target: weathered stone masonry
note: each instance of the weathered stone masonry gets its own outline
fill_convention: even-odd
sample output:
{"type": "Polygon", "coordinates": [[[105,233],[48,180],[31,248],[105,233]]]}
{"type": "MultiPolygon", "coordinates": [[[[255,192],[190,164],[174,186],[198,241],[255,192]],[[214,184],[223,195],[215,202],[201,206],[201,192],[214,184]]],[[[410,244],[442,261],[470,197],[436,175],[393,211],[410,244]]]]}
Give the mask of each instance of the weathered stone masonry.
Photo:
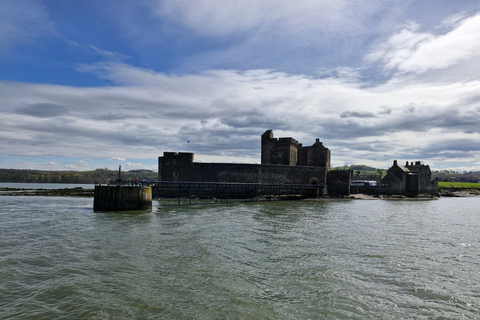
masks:
{"type": "Polygon", "coordinates": [[[313,145],[309,147],[305,147],[293,138],[274,138],[272,130],[267,130],[262,136],[262,150],[261,164],[277,164],[295,166],[295,165],[304,166],[310,166],[323,167],[330,171],[330,150],[322,145],[318,138],[313,145]]]}
{"type": "Polygon", "coordinates": [[[351,170],[330,172],[330,150],[324,146],[318,139],[312,147],[304,147],[292,138],[286,138],[274,139],[272,130],[267,130],[262,136],[262,164],[201,163],[194,162],[194,153],[164,152],[163,157],[159,157],[159,181],[184,181],[207,182],[269,183],[282,184],[312,184],[322,186],[322,194],[332,193],[346,195],[350,193],[351,170]]]}
{"type": "Polygon", "coordinates": [[[398,165],[397,160],[394,160],[393,166],[387,171],[387,175],[382,180],[382,185],[389,185],[391,194],[419,194],[426,193],[438,195],[438,182],[431,180],[431,170],[429,166],[423,164],[419,161],[408,163],[407,161],[405,165],[406,166],[398,165]]]}
{"type": "Polygon", "coordinates": [[[351,193],[360,193],[382,195],[410,195],[429,194],[437,196],[439,195],[438,186],[438,182],[432,180],[430,167],[421,163],[420,161],[413,162],[409,163],[408,160],[405,165],[399,165],[396,159],[394,161],[392,167],[388,169],[387,174],[381,180],[380,184],[376,186],[360,186],[352,187],[351,193]]]}
{"type": "Polygon", "coordinates": [[[221,182],[258,183],[300,184],[304,183],[311,184],[325,184],[326,180],[325,171],[323,168],[311,167],[300,167],[277,165],[242,164],[220,163],[199,163],[193,162],[193,153],[185,153],[165,152],[163,157],[159,157],[159,163],[160,181],[188,181],[221,182]]]}

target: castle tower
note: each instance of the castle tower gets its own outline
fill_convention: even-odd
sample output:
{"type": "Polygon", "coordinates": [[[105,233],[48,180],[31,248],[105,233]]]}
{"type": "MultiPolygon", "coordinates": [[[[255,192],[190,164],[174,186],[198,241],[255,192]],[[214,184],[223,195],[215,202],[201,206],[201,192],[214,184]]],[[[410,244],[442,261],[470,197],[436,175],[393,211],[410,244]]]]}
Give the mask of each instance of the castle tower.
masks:
{"type": "Polygon", "coordinates": [[[298,158],[298,154],[299,142],[292,138],[274,138],[272,130],[268,130],[261,136],[262,140],[261,159],[261,164],[269,164],[288,165],[293,166],[297,164],[298,158]]]}
{"type": "Polygon", "coordinates": [[[329,148],[324,147],[322,142],[317,138],[315,143],[309,147],[304,147],[300,148],[299,153],[299,158],[298,165],[305,166],[310,166],[325,167],[329,172],[330,168],[330,162],[331,156],[329,148]]]}
{"type": "Polygon", "coordinates": [[[330,150],[324,146],[318,138],[312,146],[305,147],[296,140],[292,138],[274,138],[273,131],[268,129],[261,137],[262,142],[261,157],[261,164],[274,164],[296,166],[294,165],[305,166],[325,167],[329,172],[330,168],[330,150]]]}

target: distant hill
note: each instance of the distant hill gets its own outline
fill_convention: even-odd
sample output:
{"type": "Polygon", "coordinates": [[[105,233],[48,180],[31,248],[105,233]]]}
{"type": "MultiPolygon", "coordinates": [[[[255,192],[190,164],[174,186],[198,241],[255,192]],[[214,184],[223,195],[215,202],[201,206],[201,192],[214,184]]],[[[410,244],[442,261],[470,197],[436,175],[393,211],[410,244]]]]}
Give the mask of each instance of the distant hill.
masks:
{"type": "MultiPolygon", "coordinates": [[[[0,182],[13,182],[36,183],[73,183],[82,184],[105,183],[109,181],[116,181],[118,174],[118,170],[110,170],[106,168],[102,168],[92,171],[48,171],[21,169],[0,169],[0,182]]],[[[157,181],[158,175],[156,171],[138,169],[140,170],[122,171],[121,176],[124,181],[133,181],[137,176],[139,180],[147,179],[149,181],[157,181]]]]}
{"type": "Polygon", "coordinates": [[[370,166],[364,165],[353,165],[349,168],[352,170],[359,171],[376,171],[379,169],[370,166]]]}
{"type": "MultiPolygon", "coordinates": [[[[350,166],[334,167],[331,169],[336,170],[347,170],[349,169],[355,171],[366,171],[377,172],[378,170],[378,168],[373,167],[365,165],[352,165],[350,166]]],[[[381,169],[379,170],[385,171],[385,169],[381,169]]]]}

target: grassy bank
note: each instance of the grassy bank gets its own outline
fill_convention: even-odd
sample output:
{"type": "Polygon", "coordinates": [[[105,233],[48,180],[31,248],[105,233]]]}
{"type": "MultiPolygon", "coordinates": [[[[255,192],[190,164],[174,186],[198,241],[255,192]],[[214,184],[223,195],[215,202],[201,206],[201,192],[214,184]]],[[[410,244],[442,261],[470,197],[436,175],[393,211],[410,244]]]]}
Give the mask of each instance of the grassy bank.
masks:
{"type": "Polygon", "coordinates": [[[439,182],[438,185],[440,189],[458,188],[467,189],[480,189],[480,183],[476,183],[458,182],[439,182]]]}

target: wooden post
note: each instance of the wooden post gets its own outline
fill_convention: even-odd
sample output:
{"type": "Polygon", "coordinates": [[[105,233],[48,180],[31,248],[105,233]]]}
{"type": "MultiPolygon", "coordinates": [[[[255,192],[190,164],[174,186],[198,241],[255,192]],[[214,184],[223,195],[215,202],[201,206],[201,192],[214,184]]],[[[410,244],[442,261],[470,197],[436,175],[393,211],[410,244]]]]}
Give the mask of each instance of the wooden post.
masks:
{"type": "Polygon", "coordinates": [[[191,199],[191,184],[189,184],[189,205],[191,205],[192,204],[191,199]]]}
{"type": "Polygon", "coordinates": [[[180,205],[181,193],[181,187],[179,183],[178,187],[179,186],[178,201],[178,205],[180,205]]]}

